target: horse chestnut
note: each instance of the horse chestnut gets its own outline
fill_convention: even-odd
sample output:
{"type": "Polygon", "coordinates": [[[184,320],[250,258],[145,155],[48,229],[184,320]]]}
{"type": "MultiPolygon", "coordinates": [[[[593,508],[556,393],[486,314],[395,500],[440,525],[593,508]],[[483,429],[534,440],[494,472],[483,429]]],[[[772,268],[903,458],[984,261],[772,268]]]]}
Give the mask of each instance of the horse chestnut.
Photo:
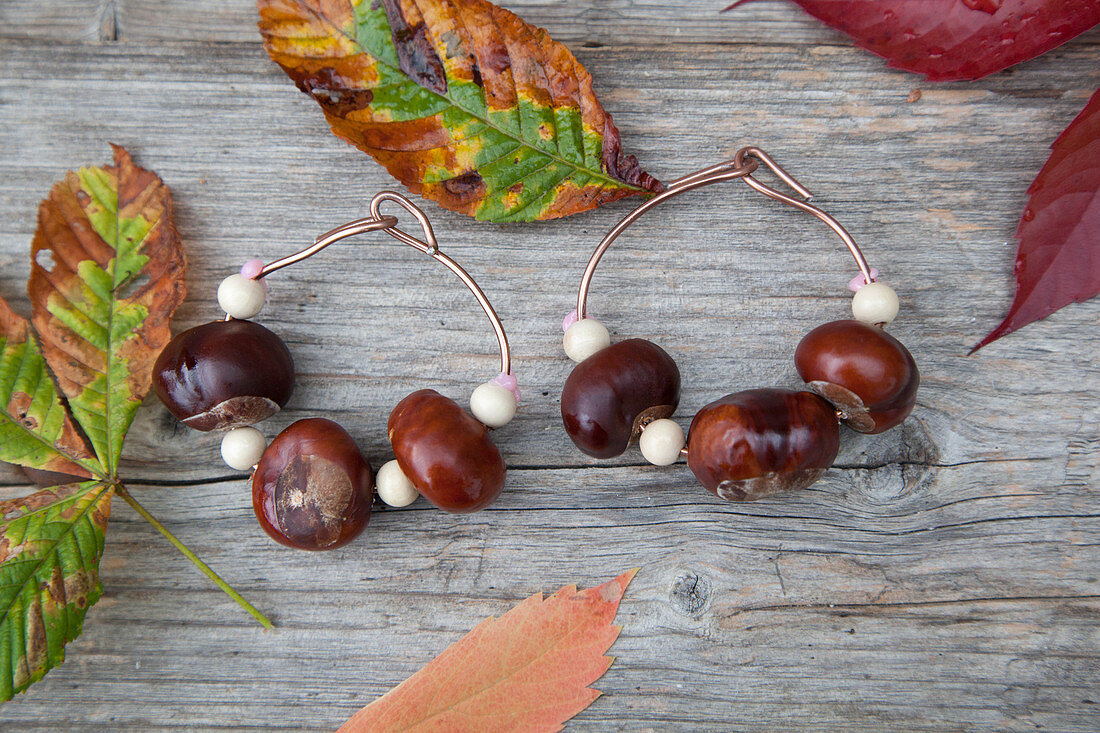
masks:
{"type": "Polygon", "coordinates": [[[798,373],[808,386],[833,404],[850,427],[862,433],[880,433],[901,423],[913,410],[920,379],[918,369],[909,351],[899,341],[879,327],[853,320],[842,320],[819,326],[804,337],[795,351],[795,362],[798,373]]]}
{"type": "Polygon", "coordinates": [[[642,339],[629,339],[604,348],[578,364],[569,375],[562,392],[561,413],[565,429],[577,447],[587,455],[599,458],[611,458],[622,454],[633,439],[637,438],[644,422],[670,417],[678,406],[681,382],[679,370],[674,360],[656,344],[642,339]]]}
{"type": "Polygon", "coordinates": [[[401,401],[391,413],[388,423],[388,434],[397,461],[401,469],[419,492],[440,509],[454,513],[467,513],[483,509],[495,500],[503,488],[506,468],[498,449],[489,437],[487,428],[454,401],[433,390],[427,389],[414,392],[401,401]]]}
{"type": "Polygon", "coordinates": [[[327,550],[342,546],[361,533],[369,521],[374,483],[371,468],[348,433],[336,423],[321,417],[296,421],[281,432],[266,449],[253,475],[252,484],[253,509],[263,529],[277,542],[295,548],[309,550],[327,550]]]}
{"type": "Polygon", "coordinates": [[[728,395],[702,408],[694,418],[689,431],[688,465],[703,486],[722,498],[731,501],[755,500],[777,492],[802,488],[814,483],[835,460],[839,447],[839,428],[835,411],[825,400],[810,392],[767,388],[744,391],[728,395]]]}
{"type": "Polygon", "coordinates": [[[251,425],[275,414],[287,403],[293,390],[295,374],[291,353],[278,336],[259,324],[243,320],[214,321],[190,329],[175,336],[157,358],[153,373],[153,388],[167,408],[186,425],[201,431],[224,430],[251,425]]]}

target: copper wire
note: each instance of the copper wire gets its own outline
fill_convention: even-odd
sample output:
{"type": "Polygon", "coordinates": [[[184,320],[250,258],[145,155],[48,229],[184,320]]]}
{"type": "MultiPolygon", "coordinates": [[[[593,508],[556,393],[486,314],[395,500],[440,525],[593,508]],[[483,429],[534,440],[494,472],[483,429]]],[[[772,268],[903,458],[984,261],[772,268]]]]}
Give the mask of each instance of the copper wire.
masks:
{"type": "Polygon", "coordinates": [[[753,146],[747,146],[738,151],[733,159],[689,174],[670,183],[665,191],[644,202],[625,217],[605,236],[591,256],[583,275],[578,293],[577,308],[577,320],[586,318],[587,299],[595,271],[600,261],[615,240],[644,214],[666,200],[695,189],[717,183],[739,179],[762,194],[813,215],[830,227],[843,241],[855,260],[866,282],[872,281],[870,268],[862,252],[848,231],[829,214],[807,202],[812,199],[812,193],[774,161],[765,151],[753,146]],[[757,181],[752,175],[763,162],[780,179],[807,201],[801,201],[773,189],[757,181]]]}
{"type": "Polygon", "coordinates": [[[427,215],[407,198],[400,194],[390,191],[382,191],[373,197],[370,203],[371,216],[353,221],[335,228],[318,237],[314,244],[298,252],[265,265],[255,279],[259,279],[314,255],[334,243],[351,236],[374,231],[383,231],[398,241],[414,248],[441,263],[454,273],[474,295],[492,324],[500,349],[500,360],[501,374],[511,374],[511,359],[509,343],[502,323],[485,294],[468,272],[452,259],[440,251],[438,243],[427,215]],[[381,203],[388,201],[398,204],[416,218],[422,229],[425,242],[396,227],[399,221],[396,216],[380,214],[381,203]]]}

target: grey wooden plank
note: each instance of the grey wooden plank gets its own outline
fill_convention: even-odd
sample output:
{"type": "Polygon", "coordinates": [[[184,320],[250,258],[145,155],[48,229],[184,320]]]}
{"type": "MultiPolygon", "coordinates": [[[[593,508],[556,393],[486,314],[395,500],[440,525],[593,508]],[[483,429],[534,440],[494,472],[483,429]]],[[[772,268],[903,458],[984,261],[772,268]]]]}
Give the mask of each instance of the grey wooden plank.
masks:
{"type": "Polygon", "coordinates": [[[34,0],[10,0],[0,4],[0,37],[44,38],[71,41],[101,41],[117,39],[116,4],[113,0],[70,0],[66,2],[38,2],[34,0]]]}
{"type": "MultiPolygon", "coordinates": [[[[786,2],[754,3],[727,14],[719,12],[729,3],[715,1],[683,3],[675,7],[658,0],[513,0],[499,3],[532,23],[549,29],[555,38],[569,43],[595,45],[621,45],[629,43],[751,43],[779,37],[789,43],[834,42],[841,37],[786,2]]],[[[90,41],[201,41],[258,43],[256,3],[252,0],[192,0],[167,4],[158,0],[85,0],[72,4],[42,3],[35,0],[7,0],[0,8],[0,36],[90,41]]]]}
{"type": "MultiPolygon", "coordinates": [[[[254,726],[313,729],[336,725],[362,703],[411,672],[482,617],[502,611],[525,594],[577,580],[595,582],[634,562],[644,564],[623,608],[624,635],[614,650],[620,659],[600,684],[609,695],[580,718],[595,730],[606,726],[712,729],[732,720],[745,729],[765,724],[808,730],[840,725],[866,731],[892,726],[918,730],[957,729],[960,723],[1020,730],[1033,721],[1058,730],[1087,730],[1096,720],[1090,697],[1098,682],[1095,662],[1097,598],[1045,587],[1043,597],[1014,595],[1018,587],[993,580],[1015,551],[1047,573],[1071,552],[1095,568],[1095,551],[1072,539],[1050,542],[1052,558],[1029,554],[1036,545],[1003,526],[989,537],[963,536],[922,545],[910,538],[857,555],[785,549],[785,535],[745,544],[752,521],[705,523],[712,541],[685,543],[701,506],[656,523],[646,521],[646,508],[628,507],[610,530],[586,530],[565,512],[527,509],[522,533],[509,533],[510,510],[491,509],[471,522],[428,511],[382,513],[362,541],[326,557],[274,550],[256,533],[246,507],[226,512],[224,486],[197,488],[184,506],[167,493],[149,495],[149,504],[262,606],[275,609],[279,631],[260,633],[216,591],[186,581],[195,572],[128,512],[118,511],[105,570],[108,595],[90,614],[88,627],[65,666],[38,687],[52,686],[50,720],[133,727],[254,726]],[[566,539],[584,538],[581,568],[562,553],[566,539]]],[[[519,483],[539,499],[576,483],[538,471],[521,473],[519,483]]],[[[0,710],[12,724],[42,720],[32,692],[0,710]]],[[[634,471],[621,470],[615,484],[629,487],[634,471]]],[[[813,534],[790,526],[787,536],[813,534]]]]}
{"type": "MultiPolygon", "coordinates": [[[[5,730],[328,729],[417,668],[483,618],[538,590],[599,582],[633,565],[643,568],[623,604],[619,660],[598,686],[609,694],[580,716],[575,729],[1026,729],[1096,730],[1100,671],[1097,484],[1100,369],[1092,358],[1100,305],[1077,305],[968,359],[962,355],[1003,314],[1011,294],[1012,235],[1026,188],[1054,138],[1098,85],[1097,46],[1086,38],[1014,72],[971,85],[926,86],[844,46],[666,44],[657,50],[625,47],[579,49],[631,149],[657,174],[669,178],[733,153],[742,142],[759,143],[800,175],[857,237],[903,296],[903,314],[893,331],[911,347],[925,374],[918,408],[905,429],[873,437],[846,435],[837,468],[805,492],[746,506],[724,505],[695,486],[686,468],[642,467],[636,451],[603,465],[579,457],[557,425],[557,393],[568,371],[557,328],[591,248],[629,204],[555,223],[506,227],[478,224],[427,205],[445,247],[482,280],[508,326],[526,399],[519,418],[497,435],[512,469],[504,498],[479,516],[452,517],[420,506],[376,514],[365,537],[324,557],[284,551],[264,539],[251,515],[246,485],[218,463],[216,438],[179,429],[155,403],[141,411],[122,468],[152,510],[281,625],[264,634],[121,503],[116,504],[103,571],[106,590],[64,666],[0,711],[5,730]]],[[[176,320],[177,329],[214,317],[215,284],[245,258],[278,256],[361,211],[371,193],[393,184],[375,164],[327,133],[319,113],[252,44],[133,43],[97,45],[11,39],[0,46],[0,146],[8,152],[0,179],[0,292],[21,308],[35,204],[67,167],[108,159],[107,139],[125,144],[172,186],[189,255],[191,295],[176,320]]],[[[682,199],[617,245],[596,280],[594,311],[617,334],[653,337],[677,358],[686,379],[681,419],[727,390],[796,382],[789,356],[801,333],[846,311],[851,264],[815,223],[737,188],[682,199]]],[[[297,396],[267,431],[314,413],[345,423],[376,464],[387,457],[383,427],[389,408],[411,389],[433,385],[458,399],[493,372],[492,341],[471,299],[443,272],[396,248],[365,241],[273,279],[274,300],[261,319],[288,340],[302,372],[297,396]]],[[[0,497],[27,491],[17,473],[0,472],[0,497]]]]}

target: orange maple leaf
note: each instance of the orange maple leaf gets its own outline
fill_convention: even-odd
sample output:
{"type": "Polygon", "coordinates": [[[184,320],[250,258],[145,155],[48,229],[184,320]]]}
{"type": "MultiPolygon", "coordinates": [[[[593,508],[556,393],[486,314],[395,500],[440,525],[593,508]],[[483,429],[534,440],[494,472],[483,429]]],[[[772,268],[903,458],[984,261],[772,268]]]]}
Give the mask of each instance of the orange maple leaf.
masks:
{"type": "Polygon", "coordinates": [[[614,659],[604,655],[622,629],[612,624],[625,589],[636,573],[636,568],[600,586],[580,592],[570,585],[545,600],[541,593],[529,597],[498,619],[489,617],[410,678],[357,713],[340,728],[339,733],[364,733],[370,731],[560,731],[562,723],[589,706],[602,693],[588,686],[604,674],[614,659]]]}

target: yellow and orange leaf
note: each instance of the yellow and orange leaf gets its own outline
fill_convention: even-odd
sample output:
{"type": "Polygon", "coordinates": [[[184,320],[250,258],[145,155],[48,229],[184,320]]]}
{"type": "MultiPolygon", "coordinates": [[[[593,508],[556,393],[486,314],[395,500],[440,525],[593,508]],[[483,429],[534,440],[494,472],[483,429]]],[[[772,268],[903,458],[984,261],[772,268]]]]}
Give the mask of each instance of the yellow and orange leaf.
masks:
{"type": "Polygon", "coordinates": [[[408,188],[450,209],[484,220],[500,222],[550,219],[581,212],[624,197],[659,192],[663,186],[621,150],[619,132],[593,92],[592,77],[566,47],[512,13],[484,0],[258,0],[260,27],[268,53],[298,85],[320,105],[335,134],[372,156],[408,188]]]}
{"type": "Polygon", "coordinates": [[[622,629],[612,624],[625,589],[637,572],[635,568],[600,586],[580,592],[572,585],[543,600],[542,593],[529,597],[498,619],[488,618],[413,676],[356,714],[340,728],[340,733],[365,733],[379,731],[554,731],[593,702],[601,694],[588,686],[602,676],[614,659],[604,655],[622,629]]]}
{"type": "Polygon", "coordinates": [[[135,413],[150,388],[152,363],[170,339],[169,318],[185,297],[185,260],[172,218],[171,196],[158,175],[135,165],[126,150],[114,145],[115,165],[70,171],[39,206],[37,230],[32,245],[32,269],[27,289],[33,308],[32,321],[45,357],[77,423],[88,438],[106,476],[114,478],[124,438],[135,413]]]}

